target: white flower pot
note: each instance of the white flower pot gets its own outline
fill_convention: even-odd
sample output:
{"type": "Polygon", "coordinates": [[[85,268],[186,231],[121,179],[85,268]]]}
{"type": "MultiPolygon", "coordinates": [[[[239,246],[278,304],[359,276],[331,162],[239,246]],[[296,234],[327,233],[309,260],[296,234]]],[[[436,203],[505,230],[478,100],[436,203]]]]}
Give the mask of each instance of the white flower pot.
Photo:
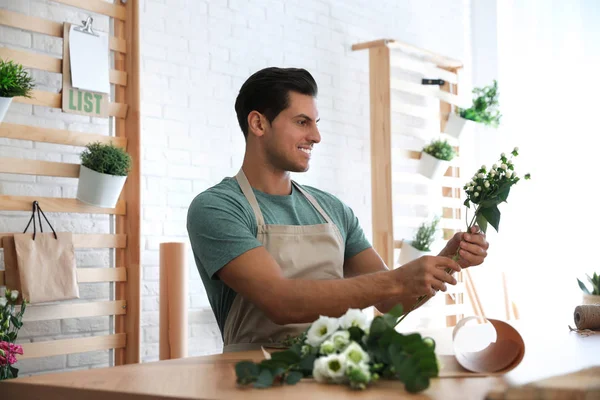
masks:
{"type": "Polygon", "coordinates": [[[402,245],[398,259],[398,265],[403,265],[416,259],[429,254],[432,252],[427,252],[421,251],[412,246],[412,241],[403,241],[402,245]]]}
{"type": "Polygon", "coordinates": [[[582,304],[587,305],[600,305],[600,295],[593,295],[583,294],[583,300],[582,304]]]}
{"type": "Polygon", "coordinates": [[[452,112],[449,116],[444,132],[445,133],[457,139],[461,136],[468,130],[472,130],[472,129],[476,123],[473,121],[465,119],[456,114],[457,113],[452,112]]]}
{"type": "Polygon", "coordinates": [[[100,173],[81,165],[77,193],[77,199],[87,204],[100,207],[114,208],[116,205],[123,187],[126,180],[127,176],[118,176],[100,173]]]}
{"type": "Polygon", "coordinates": [[[418,172],[429,179],[436,180],[442,177],[448,169],[450,162],[448,161],[438,159],[425,152],[422,152],[420,161],[418,169],[418,172]]]}
{"type": "Polygon", "coordinates": [[[5,97],[0,97],[0,124],[4,119],[5,115],[12,101],[12,97],[7,98],[5,97]]]}

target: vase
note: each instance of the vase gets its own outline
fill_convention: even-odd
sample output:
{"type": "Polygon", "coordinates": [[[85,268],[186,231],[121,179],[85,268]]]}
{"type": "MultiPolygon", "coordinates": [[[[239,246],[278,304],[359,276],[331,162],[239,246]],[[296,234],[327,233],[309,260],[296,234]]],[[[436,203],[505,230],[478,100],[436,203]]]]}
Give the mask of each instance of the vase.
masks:
{"type": "Polygon", "coordinates": [[[583,294],[582,304],[585,305],[600,305],[600,295],[595,295],[583,294]]]}
{"type": "Polygon", "coordinates": [[[422,152],[419,164],[418,171],[421,175],[433,180],[437,180],[443,176],[447,170],[451,162],[445,160],[441,160],[436,158],[425,152],[422,152]]]}
{"type": "Polygon", "coordinates": [[[77,193],[77,199],[87,204],[100,207],[114,208],[116,205],[126,180],[127,176],[116,176],[97,172],[81,165],[77,193]]]}
{"type": "Polygon", "coordinates": [[[416,259],[429,254],[432,252],[427,252],[416,249],[412,244],[412,241],[408,241],[404,240],[402,245],[398,259],[398,265],[403,265],[416,259]]]}
{"type": "Polygon", "coordinates": [[[9,108],[12,101],[12,97],[0,97],[0,123],[3,121],[6,113],[9,108]]]}

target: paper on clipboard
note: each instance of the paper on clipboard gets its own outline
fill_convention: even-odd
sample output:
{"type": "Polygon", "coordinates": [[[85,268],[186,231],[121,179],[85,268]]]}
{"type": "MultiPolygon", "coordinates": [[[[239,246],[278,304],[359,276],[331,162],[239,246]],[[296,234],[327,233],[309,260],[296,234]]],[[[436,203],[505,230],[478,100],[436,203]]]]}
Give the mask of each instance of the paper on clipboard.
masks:
{"type": "Polygon", "coordinates": [[[108,37],[106,33],[96,31],[97,36],[89,34],[76,30],[75,26],[71,26],[69,31],[70,49],[69,53],[70,57],[71,76],[72,86],[79,89],[95,92],[106,93],[110,93],[109,70],[109,54],[108,37]]]}

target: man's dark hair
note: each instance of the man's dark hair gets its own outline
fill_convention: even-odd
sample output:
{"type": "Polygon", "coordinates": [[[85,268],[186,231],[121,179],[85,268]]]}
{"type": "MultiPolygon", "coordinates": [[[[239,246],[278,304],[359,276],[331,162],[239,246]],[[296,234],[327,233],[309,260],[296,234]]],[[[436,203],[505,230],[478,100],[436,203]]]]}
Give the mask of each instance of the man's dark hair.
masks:
{"type": "Polygon", "coordinates": [[[248,132],[248,114],[253,111],[257,111],[264,115],[271,123],[281,111],[285,110],[289,105],[289,92],[292,91],[311,96],[316,97],[318,92],[318,88],[314,79],[310,73],[304,69],[294,68],[284,68],[270,67],[261,70],[251,75],[241,87],[235,103],[235,109],[240,127],[245,137],[247,138],[248,132]]]}

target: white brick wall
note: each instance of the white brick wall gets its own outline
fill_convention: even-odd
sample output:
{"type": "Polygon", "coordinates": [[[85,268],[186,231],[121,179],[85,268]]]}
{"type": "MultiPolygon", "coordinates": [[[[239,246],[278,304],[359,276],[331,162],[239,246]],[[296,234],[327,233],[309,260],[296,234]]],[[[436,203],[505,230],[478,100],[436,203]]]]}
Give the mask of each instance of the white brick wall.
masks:
{"type": "MultiPolygon", "coordinates": [[[[469,56],[469,0],[384,0],[375,2],[364,0],[141,0],[142,73],[142,231],[143,235],[142,336],[142,359],[146,361],[158,359],[158,284],[159,243],[170,240],[186,241],[185,218],[188,204],[196,194],[237,171],[242,162],[244,143],[233,107],[238,88],[250,74],[267,65],[307,67],[319,83],[322,143],[317,146],[310,172],[294,177],[302,183],[313,185],[337,195],[353,208],[369,237],[371,233],[370,188],[368,55],[367,51],[351,52],[352,43],[383,38],[395,38],[461,59],[469,56]]],[[[217,353],[223,344],[190,251],[189,253],[190,355],[217,353]]],[[[10,122],[109,134],[109,127],[104,120],[60,113],[41,107],[14,104],[5,119],[10,122]]],[[[80,335],[95,335],[109,330],[108,320],[91,318],[29,324],[21,336],[24,341],[80,335]]],[[[76,181],[1,174],[0,194],[74,196],[76,181]]],[[[77,163],[78,148],[0,139],[0,156],[7,155],[77,163]]],[[[42,17],[79,23],[87,14],[44,0],[0,0],[0,7],[42,17]]],[[[40,373],[58,369],[89,368],[108,364],[108,353],[85,353],[22,363],[24,373],[40,373]]],[[[61,54],[61,40],[0,26],[0,46],[27,48],[57,56],[61,54]]],[[[49,214],[57,228],[79,232],[108,232],[109,219],[99,216],[49,214]]],[[[19,231],[27,221],[27,213],[0,214],[0,231],[19,231]]],[[[108,253],[86,251],[77,258],[87,266],[98,266],[109,262],[108,253]]],[[[60,87],[60,75],[35,72],[35,77],[45,89],[57,91],[60,87]]],[[[84,297],[109,298],[109,289],[82,285],[84,297]]],[[[94,24],[104,31],[109,27],[106,18],[94,15],[94,24]]]]}

